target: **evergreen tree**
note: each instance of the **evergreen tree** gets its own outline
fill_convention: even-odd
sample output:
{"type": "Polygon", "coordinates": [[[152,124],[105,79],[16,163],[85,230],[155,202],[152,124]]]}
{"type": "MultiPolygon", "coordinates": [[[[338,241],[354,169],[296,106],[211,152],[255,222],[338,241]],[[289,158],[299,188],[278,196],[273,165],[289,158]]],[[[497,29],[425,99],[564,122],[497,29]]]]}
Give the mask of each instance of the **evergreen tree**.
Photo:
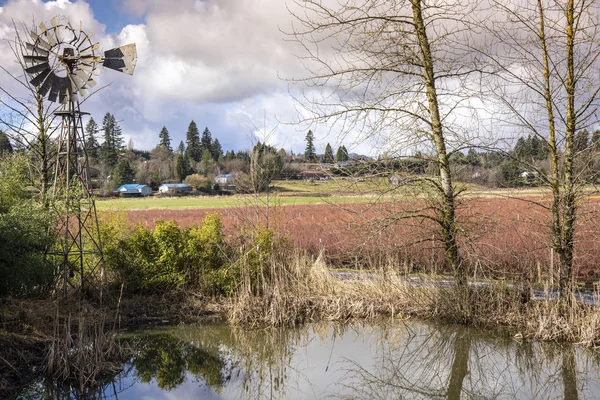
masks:
{"type": "Polygon", "coordinates": [[[306,135],[305,138],[306,144],[304,156],[307,162],[312,162],[316,161],[317,157],[316,156],[314,142],[314,135],[312,131],[313,130],[309,130],[306,135]]]}
{"type": "Polygon", "coordinates": [[[102,157],[104,162],[112,169],[117,163],[119,153],[124,149],[124,140],[122,134],[121,129],[117,123],[114,116],[109,113],[104,116],[102,129],[104,133],[104,142],[102,146],[102,157]]]}
{"type": "Polygon", "coordinates": [[[205,129],[202,134],[200,141],[201,151],[202,152],[205,150],[209,150],[209,152],[212,152],[212,142],[213,144],[211,133],[208,128],[209,127],[205,127],[205,129]]]}
{"type": "Polygon", "coordinates": [[[97,141],[96,137],[100,129],[98,125],[92,117],[88,122],[85,127],[86,140],[85,141],[85,149],[88,156],[92,158],[98,158],[98,151],[99,145],[97,141]]]}
{"type": "Polygon", "coordinates": [[[182,153],[178,153],[176,157],[175,164],[175,175],[179,182],[183,182],[183,180],[187,177],[188,173],[188,166],[186,158],[182,153]]]}
{"type": "Polygon", "coordinates": [[[168,130],[165,126],[163,126],[159,134],[160,141],[159,145],[172,152],[171,141],[168,130]]]}
{"type": "Polygon", "coordinates": [[[530,156],[530,152],[528,148],[527,142],[523,137],[519,137],[516,144],[514,148],[514,153],[517,158],[521,159],[525,159],[530,156]]]}
{"type": "Polygon", "coordinates": [[[574,152],[576,153],[581,152],[587,149],[589,144],[589,135],[588,131],[584,129],[579,131],[575,134],[574,143],[573,142],[574,148],[574,152]]]}
{"type": "Polygon", "coordinates": [[[480,157],[479,159],[479,154],[472,148],[470,148],[467,154],[466,159],[466,163],[472,166],[480,166],[481,164],[480,157]]]}
{"type": "Polygon", "coordinates": [[[323,162],[326,163],[332,163],[334,162],[334,158],[332,148],[328,142],[325,149],[325,152],[323,158],[323,162]]]}
{"type": "Polygon", "coordinates": [[[231,151],[227,151],[224,158],[225,158],[226,161],[232,160],[236,158],[235,153],[233,150],[229,150],[231,151]]]}
{"type": "Polygon", "coordinates": [[[600,149],[600,130],[597,130],[593,132],[592,137],[592,144],[594,151],[599,151],[600,149]]]}
{"type": "Polygon", "coordinates": [[[189,125],[188,130],[186,136],[187,147],[186,154],[188,158],[197,162],[201,160],[202,150],[200,142],[199,131],[195,122],[191,121],[189,125]]]}
{"type": "Polygon", "coordinates": [[[185,153],[185,145],[183,141],[180,141],[180,143],[178,147],[177,152],[182,155],[186,154],[185,153]]]}
{"type": "Polygon", "coordinates": [[[1,130],[0,131],[0,155],[2,155],[2,153],[11,153],[13,152],[13,148],[10,142],[8,135],[1,130]]]}
{"type": "Polygon", "coordinates": [[[342,146],[338,147],[338,149],[336,155],[336,162],[341,162],[348,161],[349,159],[348,151],[347,150],[343,144],[342,146]]]}
{"type": "Polygon", "coordinates": [[[218,162],[219,160],[223,155],[222,147],[221,146],[219,141],[215,138],[211,144],[211,151],[213,160],[218,162]]]}
{"type": "Polygon", "coordinates": [[[132,183],[134,179],[135,175],[135,171],[132,169],[128,159],[126,158],[120,158],[116,166],[113,171],[113,179],[117,187],[128,183],[132,183]]]}
{"type": "Polygon", "coordinates": [[[212,153],[211,153],[209,149],[204,149],[202,155],[200,163],[200,171],[203,175],[207,176],[213,173],[214,171],[215,164],[212,153]]]}

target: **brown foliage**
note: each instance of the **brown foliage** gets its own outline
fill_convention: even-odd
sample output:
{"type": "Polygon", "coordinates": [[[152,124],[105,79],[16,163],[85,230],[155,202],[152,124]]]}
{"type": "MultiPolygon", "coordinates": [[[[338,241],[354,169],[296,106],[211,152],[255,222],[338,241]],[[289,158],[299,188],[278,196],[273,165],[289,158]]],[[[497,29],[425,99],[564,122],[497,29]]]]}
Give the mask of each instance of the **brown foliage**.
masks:
{"type": "MultiPolygon", "coordinates": [[[[392,203],[363,203],[347,205],[318,205],[284,206],[271,209],[270,224],[288,236],[295,246],[314,252],[323,249],[328,262],[336,266],[354,267],[367,259],[371,262],[382,259],[393,253],[401,264],[392,267],[408,272],[445,273],[443,252],[437,228],[431,220],[423,217],[403,218],[409,211],[417,212],[419,208],[425,209],[425,204],[417,201],[392,203]]],[[[496,278],[536,280],[548,280],[550,272],[558,275],[558,257],[554,254],[554,267],[550,267],[550,213],[533,202],[507,198],[473,198],[463,200],[457,210],[461,228],[462,258],[469,265],[470,276],[476,278],[496,278]]],[[[153,226],[157,220],[175,220],[182,226],[198,224],[206,214],[216,212],[222,219],[227,234],[236,236],[244,226],[256,224],[259,219],[264,224],[264,214],[251,206],[225,209],[159,210],[128,211],[129,223],[134,224],[140,222],[149,227],[153,226]]],[[[575,275],[578,280],[590,282],[600,279],[597,262],[600,257],[600,245],[597,227],[600,219],[595,211],[600,205],[600,199],[590,198],[580,206],[580,216],[575,235],[575,275]]],[[[549,199],[530,198],[544,205],[549,204],[549,199]]]]}

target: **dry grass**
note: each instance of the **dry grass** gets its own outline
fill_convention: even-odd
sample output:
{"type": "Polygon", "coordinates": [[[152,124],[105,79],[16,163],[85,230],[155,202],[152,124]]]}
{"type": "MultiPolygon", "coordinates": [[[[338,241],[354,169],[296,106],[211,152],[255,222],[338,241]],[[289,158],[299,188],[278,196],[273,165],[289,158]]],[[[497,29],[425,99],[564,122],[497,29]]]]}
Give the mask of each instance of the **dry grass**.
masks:
{"type": "Polygon", "coordinates": [[[228,315],[229,322],[247,327],[282,326],[294,326],[302,323],[327,320],[346,321],[353,319],[371,319],[385,317],[404,319],[413,317],[486,327],[507,327],[519,337],[533,339],[579,343],[589,346],[600,346],[600,308],[582,304],[564,305],[552,300],[529,301],[528,290],[520,290],[510,286],[495,284],[483,287],[471,287],[467,292],[462,293],[453,288],[443,288],[430,281],[424,281],[420,284],[410,283],[400,275],[381,270],[362,279],[342,280],[331,275],[322,258],[312,259],[304,253],[294,252],[282,263],[281,255],[277,257],[278,264],[267,266],[271,271],[265,274],[271,277],[261,296],[253,296],[248,287],[242,284],[238,294],[232,302],[228,315]]]}

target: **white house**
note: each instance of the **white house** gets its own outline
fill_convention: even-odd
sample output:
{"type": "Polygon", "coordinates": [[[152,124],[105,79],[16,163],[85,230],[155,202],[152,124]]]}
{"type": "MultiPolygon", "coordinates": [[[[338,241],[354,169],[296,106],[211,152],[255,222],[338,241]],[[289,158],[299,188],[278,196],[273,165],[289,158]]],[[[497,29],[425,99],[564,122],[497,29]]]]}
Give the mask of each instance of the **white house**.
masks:
{"type": "Polygon", "coordinates": [[[119,187],[115,192],[120,194],[123,196],[152,196],[152,189],[148,185],[140,184],[124,184],[119,187]]]}
{"type": "Polygon", "coordinates": [[[232,185],[233,183],[233,178],[231,174],[219,174],[221,175],[217,175],[214,179],[216,183],[221,186],[225,186],[232,185]]]}
{"type": "Polygon", "coordinates": [[[160,193],[191,193],[193,189],[191,185],[187,184],[180,183],[178,184],[162,184],[158,189],[160,193]]]}

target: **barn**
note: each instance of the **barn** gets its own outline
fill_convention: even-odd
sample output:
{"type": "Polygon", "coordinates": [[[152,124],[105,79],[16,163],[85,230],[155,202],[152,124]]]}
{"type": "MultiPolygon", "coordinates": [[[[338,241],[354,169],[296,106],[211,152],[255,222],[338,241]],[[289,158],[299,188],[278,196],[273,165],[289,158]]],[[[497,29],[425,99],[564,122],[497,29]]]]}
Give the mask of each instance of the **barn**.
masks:
{"type": "Polygon", "coordinates": [[[142,184],[138,184],[132,183],[134,184],[125,184],[120,186],[115,192],[118,193],[122,196],[128,196],[132,197],[137,196],[152,196],[152,188],[147,185],[142,184]]]}

